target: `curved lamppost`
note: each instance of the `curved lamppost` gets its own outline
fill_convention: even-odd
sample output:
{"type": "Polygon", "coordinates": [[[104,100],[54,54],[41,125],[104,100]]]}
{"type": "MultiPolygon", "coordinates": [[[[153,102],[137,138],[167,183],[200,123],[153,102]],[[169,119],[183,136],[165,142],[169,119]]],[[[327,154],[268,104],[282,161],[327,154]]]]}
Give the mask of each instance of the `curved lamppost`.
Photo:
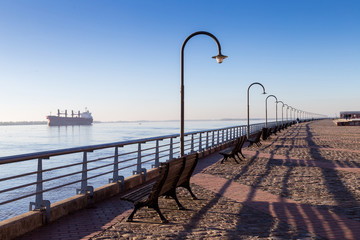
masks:
{"type": "Polygon", "coordinates": [[[297,120],[296,119],[296,113],[297,109],[293,108],[293,121],[297,120]]]}
{"type": "Polygon", "coordinates": [[[288,112],[289,106],[287,104],[283,104],[287,106],[286,111],[286,120],[288,123],[288,112]]]}
{"type": "Polygon", "coordinates": [[[263,89],[263,94],[266,94],[264,86],[260,83],[259,82],[255,82],[251,84],[250,85],[248,88],[247,93],[247,136],[249,139],[250,133],[250,129],[249,114],[249,91],[251,87],[251,86],[255,85],[260,85],[263,89]]]}
{"type": "Polygon", "coordinates": [[[292,112],[294,108],[290,106],[287,107],[290,108],[290,121],[291,123],[293,119],[292,118],[292,112]]]}
{"type": "Polygon", "coordinates": [[[181,102],[181,114],[180,135],[180,156],[183,157],[184,155],[184,50],[187,43],[191,38],[197,35],[206,35],[212,38],[216,42],[218,49],[218,55],[212,57],[212,58],[216,59],[218,63],[222,63],[222,62],[227,56],[222,55],[221,50],[221,46],[217,38],[212,34],[208,32],[204,31],[200,31],[193,33],[186,38],[182,45],[181,52],[181,84],[180,88],[181,102]]]}
{"type": "Polygon", "coordinates": [[[285,104],[283,105],[286,105],[286,123],[290,122],[289,121],[288,114],[289,109],[289,105],[285,104]]]}
{"type": "Polygon", "coordinates": [[[277,101],[278,103],[282,103],[282,118],[281,123],[283,126],[283,109],[285,104],[281,101],[277,101]]]}
{"type": "Polygon", "coordinates": [[[273,95],[270,95],[266,97],[265,104],[265,108],[266,122],[265,126],[267,129],[267,101],[269,97],[274,97],[276,100],[275,104],[276,102],[276,124],[278,127],[277,118],[277,101],[278,103],[277,97],[273,95]]]}

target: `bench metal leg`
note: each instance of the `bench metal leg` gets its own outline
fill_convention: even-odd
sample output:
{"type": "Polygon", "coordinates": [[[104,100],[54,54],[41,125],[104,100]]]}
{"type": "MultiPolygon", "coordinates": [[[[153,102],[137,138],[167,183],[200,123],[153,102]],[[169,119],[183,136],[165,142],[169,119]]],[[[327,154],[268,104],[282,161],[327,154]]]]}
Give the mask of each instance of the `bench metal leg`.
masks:
{"type": "Polygon", "coordinates": [[[138,209],[143,208],[141,207],[148,206],[150,208],[152,208],[157,212],[160,217],[162,223],[168,223],[168,220],[164,217],[159,208],[158,203],[153,203],[150,205],[141,202],[139,203],[134,204],[134,209],[127,219],[126,221],[129,222],[133,222],[133,218],[138,209]]]}
{"type": "Polygon", "coordinates": [[[236,154],[239,154],[240,153],[243,158],[246,159],[246,158],[241,151],[236,154]]]}
{"type": "Polygon", "coordinates": [[[225,160],[227,160],[228,157],[226,156],[225,158],[225,155],[221,161],[221,164],[223,164],[225,160]]]}
{"type": "Polygon", "coordinates": [[[144,207],[139,204],[134,204],[134,209],[127,219],[126,221],[129,222],[133,222],[133,217],[134,215],[137,211],[139,209],[142,207],[144,207]]]}
{"type": "MultiPolygon", "coordinates": [[[[233,158],[238,165],[239,163],[237,159],[236,160],[236,155],[234,154],[233,158]]],[[[239,158],[240,160],[242,159],[240,158],[239,158]]]]}
{"type": "Polygon", "coordinates": [[[186,182],[180,186],[183,187],[187,189],[191,195],[193,200],[198,200],[198,199],[194,194],[191,189],[190,184],[189,182],[186,182]]]}
{"type": "Polygon", "coordinates": [[[152,208],[157,212],[160,217],[162,223],[168,223],[169,221],[164,217],[159,208],[158,203],[153,204],[151,207],[152,208]]]}
{"type": "Polygon", "coordinates": [[[173,198],[176,202],[178,206],[178,209],[181,210],[185,210],[185,206],[184,208],[181,203],[179,201],[176,194],[176,189],[172,190],[174,191],[168,192],[166,196],[169,196],[173,198]]]}

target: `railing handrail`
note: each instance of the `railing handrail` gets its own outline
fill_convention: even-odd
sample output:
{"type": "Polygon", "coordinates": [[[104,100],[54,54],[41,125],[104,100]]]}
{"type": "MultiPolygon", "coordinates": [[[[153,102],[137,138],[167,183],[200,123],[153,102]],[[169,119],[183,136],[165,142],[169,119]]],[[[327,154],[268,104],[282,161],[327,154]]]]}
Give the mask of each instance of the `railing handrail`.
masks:
{"type": "MultiPolygon", "coordinates": [[[[61,155],[71,154],[81,152],[91,152],[95,150],[110,148],[115,147],[122,147],[126,145],[130,145],[138,143],[144,143],[152,141],[161,140],[179,137],[179,134],[169,134],[171,135],[166,135],[154,137],[138,139],[117,142],[102,144],[82,146],[55,150],[45,151],[15,155],[0,157],[0,165],[3,164],[11,163],[36,159],[48,159],[49,157],[61,155]]],[[[188,136],[189,135],[209,132],[218,131],[235,128],[241,127],[245,127],[247,125],[238,125],[235,126],[220,128],[195,131],[185,133],[184,136],[188,136]]],[[[260,125],[264,123],[256,123],[250,125],[254,126],[260,125]]]]}
{"type": "MultiPolygon", "coordinates": [[[[91,152],[95,150],[116,147],[122,147],[126,145],[130,145],[138,143],[144,143],[152,141],[161,140],[179,137],[179,134],[169,134],[171,135],[166,135],[154,137],[138,139],[117,142],[102,144],[82,146],[55,150],[45,151],[15,155],[0,157],[0,165],[3,164],[12,163],[22,161],[37,159],[42,158],[40,159],[45,159],[54,156],[77,153],[78,152],[91,152]]],[[[206,130],[194,131],[185,133],[185,137],[186,136],[198,133],[203,133],[215,131],[219,130],[223,130],[246,126],[244,125],[240,125],[238,126],[226,127],[222,128],[210,129],[206,130]]]]}

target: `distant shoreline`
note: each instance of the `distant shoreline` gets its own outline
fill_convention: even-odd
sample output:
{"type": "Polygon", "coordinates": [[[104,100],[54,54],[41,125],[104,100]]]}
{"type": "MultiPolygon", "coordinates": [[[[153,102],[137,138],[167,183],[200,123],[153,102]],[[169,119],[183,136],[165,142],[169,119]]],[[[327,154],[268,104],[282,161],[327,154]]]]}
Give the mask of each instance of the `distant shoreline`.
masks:
{"type": "Polygon", "coordinates": [[[0,126],[4,126],[21,125],[46,125],[47,123],[47,121],[18,121],[14,122],[0,122],[0,126]]]}
{"type": "MultiPolygon", "coordinates": [[[[9,122],[0,122],[0,126],[8,126],[27,125],[47,125],[47,121],[11,121],[9,122]]],[[[127,121],[123,121],[119,120],[121,121],[94,121],[94,123],[125,123],[152,122],[176,122],[180,120],[139,120],[127,121]]],[[[223,119],[191,119],[185,121],[244,121],[248,119],[244,118],[238,118],[240,119],[232,118],[227,118],[223,119]]],[[[263,118],[254,118],[250,120],[263,120],[263,118]]]]}

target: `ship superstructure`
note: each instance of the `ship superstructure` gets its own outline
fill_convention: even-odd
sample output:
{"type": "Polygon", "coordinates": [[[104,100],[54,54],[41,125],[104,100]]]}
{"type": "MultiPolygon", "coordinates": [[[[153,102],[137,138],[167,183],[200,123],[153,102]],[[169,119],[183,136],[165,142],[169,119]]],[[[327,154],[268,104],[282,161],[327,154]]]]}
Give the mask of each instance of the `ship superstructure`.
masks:
{"type": "Polygon", "coordinates": [[[74,113],[73,109],[69,115],[66,109],[62,114],[58,108],[58,112],[57,116],[49,115],[46,117],[48,120],[48,126],[58,126],[79,125],[90,125],[93,123],[93,119],[91,113],[87,110],[84,111],[86,112],[82,112],[78,111],[78,113],[74,113]]]}

